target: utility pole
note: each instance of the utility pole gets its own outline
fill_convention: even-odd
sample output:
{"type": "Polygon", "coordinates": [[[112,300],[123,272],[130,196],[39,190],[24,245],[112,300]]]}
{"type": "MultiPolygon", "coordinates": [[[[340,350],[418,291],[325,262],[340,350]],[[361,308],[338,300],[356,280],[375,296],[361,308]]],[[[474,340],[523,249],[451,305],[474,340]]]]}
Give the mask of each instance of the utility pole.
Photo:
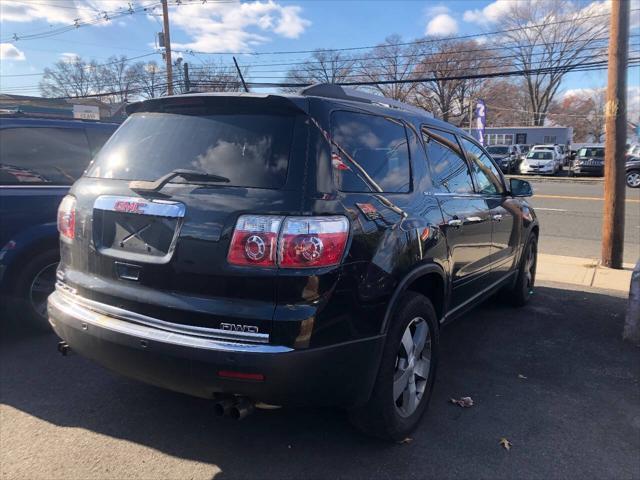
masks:
{"type": "Polygon", "coordinates": [[[604,205],[602,235],[602,264],[607,267],[621,269],[623,256],[625,211],[625,172],[624,167],[626,132],[626,76],[628,52],[630,2],[626,0],[612,0],[610,24],[607,98],[605,108],[605,136],[604,187],[604,205]]]}
{"type": "Polygon", "coordinates": [[[188,63],[185,62],[183,65],[184,78],[185,90],[188,94],[190,91],[191,86],[190,82],[189,73],[189,68],[188,63]]]}
{"type": "Polygon", "coordinates": [[[161,0],[162,5],[163,17],[163,31],[164,35],[165,57],[166,64],[167,82],[167,91],[168,95],[173,95],[172,67],[171,52],[171,47],[169,25],[169,21],[167,0],[161,0]]]}

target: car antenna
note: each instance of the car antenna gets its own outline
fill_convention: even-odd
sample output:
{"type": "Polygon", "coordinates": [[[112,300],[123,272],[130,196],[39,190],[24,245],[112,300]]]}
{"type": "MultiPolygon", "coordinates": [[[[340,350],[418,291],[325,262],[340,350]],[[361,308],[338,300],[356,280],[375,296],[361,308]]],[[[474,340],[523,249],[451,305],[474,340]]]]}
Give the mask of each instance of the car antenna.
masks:
{"type": "Polygon", "coordinates": [[[246,84],[241,71],[238,64],[237,60],[236,60],[235,56],[231,57],[233,58],[234,63],[237,70],[238,75],[241,81],[244,88],[245,92],[249,93],[249,90],[246,84]]]}

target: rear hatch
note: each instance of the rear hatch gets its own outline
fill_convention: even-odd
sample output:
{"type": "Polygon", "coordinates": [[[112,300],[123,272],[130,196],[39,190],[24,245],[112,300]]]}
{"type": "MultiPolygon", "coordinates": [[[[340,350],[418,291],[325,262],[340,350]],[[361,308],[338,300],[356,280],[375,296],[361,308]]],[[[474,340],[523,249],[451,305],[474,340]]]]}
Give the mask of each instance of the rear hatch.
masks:
{"type": "Polygon", "coordinates": [[[153,322],[157,320],[171,324],[161,326],[205,333],[201,328],[227,330],[257,334],[258,341],[268,340],[276,298],[276,270],[230,265],[227,261],[230,240],[238,217],[243,214],[299,215],[304,193],[305,150],[307,130],[301,109],[283,97],[181,97],[142,103],[102,149],[71,193],[76,199],[75,239],[63,243],[60,277],[82,297],[120,309],[134,321],[153,322]],[[196,174],[182,175],[174,173],[185,170],[196,174]]]}

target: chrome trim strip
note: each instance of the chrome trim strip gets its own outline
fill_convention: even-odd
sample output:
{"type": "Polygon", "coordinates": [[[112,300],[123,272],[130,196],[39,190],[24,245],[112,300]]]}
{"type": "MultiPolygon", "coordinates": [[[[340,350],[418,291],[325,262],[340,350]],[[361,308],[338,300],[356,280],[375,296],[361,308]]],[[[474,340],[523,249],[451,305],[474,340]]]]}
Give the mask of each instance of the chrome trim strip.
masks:
{"type": "Polygon", "coordinates": [[[269,334],[261,333],[241,332],[210,328],[182,325],[168,322],[85,298],[79,295],[68,286],[61,282],[56,282],[56,291],[72,302],[96,313],[128,322],[163,331],[184,335],[217,340],[242,341],[263,344],[269,342],[269,334]]]}
{"type": "MultiPolygon", "coordinates": [[[[65,298],[65,295],[60,292],[54,292],[49,298],[49,309],[58,310],[76,320],[93,326],[143,339],[181,346],[215,351],[276,354],[289,352],[294,350],[286,346],[264,345],[227,342],[169,332],[132,323],[95,312],[65,298]]],[[[50,317],[50,322],[55,327],[56,319],[50,317]]]]}
{"type": "Polygon", "coordinates": [[[182,218],[185,214],[185,205],[181,203],[163,200],[148,200],[138,197],[116,196],[104,195],[96,198],[93,209],[112,211],[121,211],[124,213],[129,213],[176,218],[182,218]],[[127,204],[137,207],[131,211],[115,209],[118,204],[127,204]]]}

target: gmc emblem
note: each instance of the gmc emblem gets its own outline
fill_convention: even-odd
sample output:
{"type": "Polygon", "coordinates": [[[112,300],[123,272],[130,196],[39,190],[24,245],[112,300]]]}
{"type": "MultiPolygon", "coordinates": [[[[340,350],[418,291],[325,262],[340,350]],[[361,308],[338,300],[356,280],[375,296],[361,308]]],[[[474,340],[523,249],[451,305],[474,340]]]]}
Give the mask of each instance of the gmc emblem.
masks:
{"type": "Polygon", "coordinates": [[[119,200],[115,202],[114,209],[116,212],[133,213],[140,214],[144,213],[144,208],[147,208],[147,203],[135,201],[129,201],[119,200]]]}
{"type": "Polygon", "coordinates": [[[241,332],[256,333],[260,332],[257,326],[237,324],[221,323],[220,326],[222,330],[241,332]]]}

